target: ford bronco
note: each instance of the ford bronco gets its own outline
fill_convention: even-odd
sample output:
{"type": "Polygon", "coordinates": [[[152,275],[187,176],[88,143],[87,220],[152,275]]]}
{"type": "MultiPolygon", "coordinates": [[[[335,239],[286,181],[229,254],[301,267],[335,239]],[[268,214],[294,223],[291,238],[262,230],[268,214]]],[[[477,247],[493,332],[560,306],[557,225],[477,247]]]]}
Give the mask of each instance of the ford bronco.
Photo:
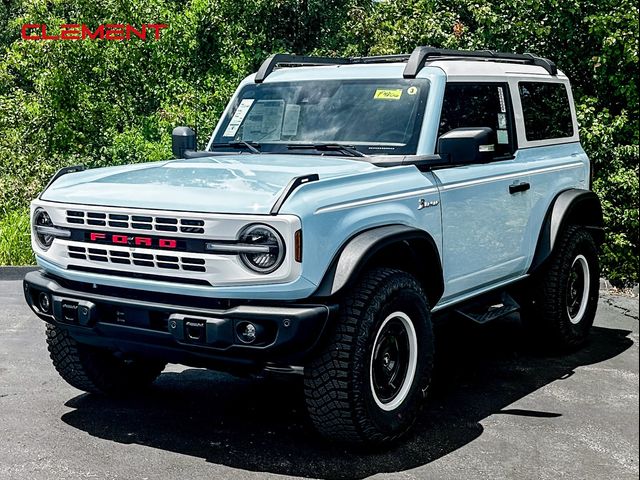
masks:
{"type": "Polygon", "coordinates": [[[590,162],[581,146],[569,79],[551,61],[531,54],[444,50],[419,46],[409,55],[350,58],[309,57],[275,54],[240,84],[203,151],[197,151],[195,131],[181,126],[173,131],[174,160],[85,170],[82,166],[62,168],[31,206],[33,247],[40,270],[25,275],[24,296],[36,315],[46,322],[46,336],[53,365],[67,382],[83,391],[107,394],[126,392],[153,383],[168,362],[245,374],[268,371],[303,375],[307,410],[316,429],[330,439],[361,445],[383,444],[403,436],[415,421],[431,381],[434,350],[432,318],[460,315],[480,324],[516,312],[545,345],[573,349],[586,340],[596,312],[599,279],[598,246],[603,240],[603,217],[598,197],[590,191],[590,162]]]}

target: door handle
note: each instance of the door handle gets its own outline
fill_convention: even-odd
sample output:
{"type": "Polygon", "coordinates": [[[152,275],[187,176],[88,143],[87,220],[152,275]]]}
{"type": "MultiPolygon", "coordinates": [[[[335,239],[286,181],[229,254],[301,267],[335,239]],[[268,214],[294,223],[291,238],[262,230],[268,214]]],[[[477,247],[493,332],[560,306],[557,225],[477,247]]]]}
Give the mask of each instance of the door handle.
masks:
{"type": "Polygon", "coordinates": [[[509,192],[510,194],[514,194],[519,192],[523,192],[529,190],[531,186],[528,182],[518,182],[520,183],[516,183],[509,185],[509,192]]]}

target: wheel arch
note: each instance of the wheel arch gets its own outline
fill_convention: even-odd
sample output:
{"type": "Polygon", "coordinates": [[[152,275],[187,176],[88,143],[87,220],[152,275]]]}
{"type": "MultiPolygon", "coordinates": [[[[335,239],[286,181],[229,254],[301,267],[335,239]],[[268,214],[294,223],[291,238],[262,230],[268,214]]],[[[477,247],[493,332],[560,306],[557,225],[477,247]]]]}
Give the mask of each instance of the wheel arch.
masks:
{"type": "Polygon", "coordinates": [[[404,225],[389,225],[360,232],[346,242],[335,256],[313,296],[318,297],[328,297],[338,295],[354,282],[367,268],[382,266],[401,269],[416,276],[425,290],[430,306],[436,305],[445,290],[440,254],[433,237],[425,231],[404,225]]]}
{"type": "Polygon", "coordinates": [[[604,241],[604,222],[601,204],[597,195],[592,191],[580,189],[569,189],[558,194],[549,207],[545,216],[538,238],[534,255],[529,273],[533,273],[541,267],[553,252],[555,247],[558,236],[568,225],[579,225],[588,229],[599,247],[604,241]]]}

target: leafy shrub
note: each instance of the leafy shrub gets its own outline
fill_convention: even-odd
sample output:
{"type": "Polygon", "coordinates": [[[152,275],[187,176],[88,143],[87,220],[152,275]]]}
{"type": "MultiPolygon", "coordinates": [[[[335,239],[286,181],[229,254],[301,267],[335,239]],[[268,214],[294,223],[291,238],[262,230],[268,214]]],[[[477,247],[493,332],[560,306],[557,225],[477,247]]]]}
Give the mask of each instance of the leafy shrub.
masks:
{"type": "Polygon", "coordinates": [[[10,211],[3,215],[0,211],[0,265],[25,265],[32,264],[34,261],[30,240],[30,228],[28,211],[22,209],[10,211]]]}
{"type": "Polygon", "coordinates": [[[91,167],[170,158],[170,129],[184,123],[196,129],[202,147],[237,84],[272,52],[318,53],[332,55],[360,55],[410,52],[415,46],[428,44],[438,47],[530,51],[553,59],[572,80],[584,147],[595,164],[595,189],[602,199],[607,225],[607,240],[602,257],[605,274],[618,283],[638,282],[638,89],[636,72],[638,63],[638,6],[632,0],[600,0],[594,3],[577,0],[390,0],[382,2],[367,0],[252,0],[241,2],[234,0],[138,0],[62,1],[24,0],[0,3],[0,121],[0,204],[11,224],[19,223],[12,212],[22,212],[58,167],[80,163],[91,167]],[[25,23],[45,23],[52,26],[74,22],[94,26],[100,23],[166,23],[170,26],[159,41],[130,41],[28,42],[20,40],[20,26],[25,23]]]}

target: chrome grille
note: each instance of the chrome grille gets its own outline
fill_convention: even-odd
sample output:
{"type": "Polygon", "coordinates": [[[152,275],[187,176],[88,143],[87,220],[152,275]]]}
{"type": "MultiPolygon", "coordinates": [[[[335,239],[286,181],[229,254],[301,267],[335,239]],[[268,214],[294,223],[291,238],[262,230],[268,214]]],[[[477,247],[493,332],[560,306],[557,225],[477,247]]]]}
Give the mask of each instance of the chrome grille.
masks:
{"type": "Polygon", "coordinates": [[[173,217],[142,215],[115,213],[89,212],[78,210],[66,210],[66,221],[70,224],[129,229],[152,231],[169,232],[178,232],[196,234],[204,234],[204,220],[198,219],[181,219],[173,217]]]}
{"type": "Polygon", "coordinates": [[[172,255],[122,251],[109,248],[101,248],[74,246],[68,245],[68,255],[70,258],[94,262],[131,265],[172,270],[179,270],[197,272],[206,272],[205,264],[205,260],[200,258],[172,255]]]}

